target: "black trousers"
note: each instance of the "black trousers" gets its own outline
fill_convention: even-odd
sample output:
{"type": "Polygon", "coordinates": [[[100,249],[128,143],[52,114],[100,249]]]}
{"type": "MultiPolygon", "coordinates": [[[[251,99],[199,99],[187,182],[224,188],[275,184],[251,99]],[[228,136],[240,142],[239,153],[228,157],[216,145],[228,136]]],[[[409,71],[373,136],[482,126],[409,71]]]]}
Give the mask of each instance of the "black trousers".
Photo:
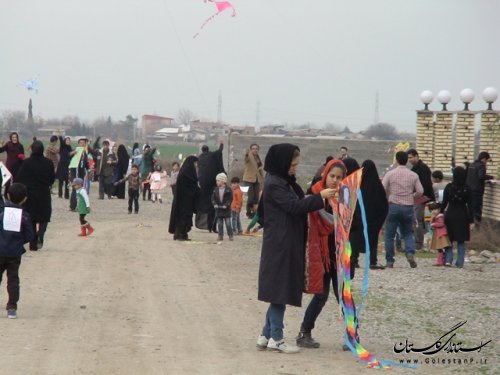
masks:
{"type": "Polygon", "coordinates": [[[62,179],[58,180],[58,194],[59,198],[62,198],[63,196],[63,186],[64,188],[64,197],[65,199],[69,199],[69,182],[68,178],[64,179],[65,180],[62,179]]]}
{"type": "Polygon", "coordinates": [[[43,246],[44,236],[45,233],[47,229],[48,223],[46,222],[38,222],[32,221],[33,233],[34,231],[35,235],[33,241],[30,241],[29,246],[30,250],[37,250],[38,248],[43,246]],[[37,223],[38,225],[38,231],[37,228],[37,223]]]}
{"type": "Polygon", "coordinates": [[[80,214],[79,217],[80,223],[82,226],[88,223],[85,219],[86,214],[85,216],[85,214],[80,214]]]}
{"type": "Polygon", "coordinates": [[[132,209],[134,205],[134,212],[138,213],[139,209],[139,190],[130,188],[128,190],[129,201],[128,199],[128,212],[132,212],[132,209]]]}
{"type": "Polygon", "coordinates": [[[482,217],[483,203],[483,192],[472,191],[470,195],[470,208],[472,212],[474,220],[477,223],[481,222],[482,217]]]}
{"type": "Polygon", "coordinates": [[[8,301],[6,307],[7,311],[8,310],[12,309],[17,310],[17,302],[19,301],[20,293],[20,288],[19,269],[21,262],[21,257],[4,257],[0,256],[0,283],[1,285],[2,277],[5,270],[7,274],[7,283],[8,301]]]}

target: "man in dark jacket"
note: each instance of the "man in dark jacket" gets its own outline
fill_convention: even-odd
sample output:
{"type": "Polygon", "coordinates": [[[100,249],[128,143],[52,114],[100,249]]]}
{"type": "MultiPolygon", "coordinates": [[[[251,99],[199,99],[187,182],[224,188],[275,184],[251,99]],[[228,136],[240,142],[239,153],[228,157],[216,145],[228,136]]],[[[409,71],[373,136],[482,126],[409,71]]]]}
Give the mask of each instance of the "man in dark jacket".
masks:
{"type": "Polygon", "coordinates": [[[469,188],[471,192],[471,200],[470,205],[476,226],[481,222],[482,214],[483,198],[485,187],[485,181],[493,179],[493,176],[486,174],[486,165],[491,159],[490,154],[484,151],[479,153],[477,160],[472,163],[468,168],[466,182],[466,184],[469,188]]]}
{"type": "Polygon", "coordinates": [[[20,292],[19,281],[19,269],[22,255],[25,253],[24,244],[33,240],[34,233],[29,214],[22,209],[22,204],[27,200],[27,190],[25,186],[19,183],[14,183],[9,187],[8,196],[9,201],[5,206],[0,208],[0,283],[4,271],[7,271],[7,288],[9,299],[6,307],[7,311],[7,317],[13,319],[17,317],[17,303],[19,299],[20,292]],[[4,215],[8,215],[7,219],[4,215]]]}
{"type": "Polygon", "coordinates": [[[420,159],[417,150],[413,149],[409,149],[407,152],[408,156],[408,160],[412,166],[411,170],[416,173],[419,177],[420,182],[424,190],[423,196],[415,202],[415,214],[416,218],[415,237],[415,250],[422,250],[423,248],[425,229],[424,213],[425,209],[425,203],[434,200],[434,194],[432,185],[431,172],[430,168],[420,159]]]}

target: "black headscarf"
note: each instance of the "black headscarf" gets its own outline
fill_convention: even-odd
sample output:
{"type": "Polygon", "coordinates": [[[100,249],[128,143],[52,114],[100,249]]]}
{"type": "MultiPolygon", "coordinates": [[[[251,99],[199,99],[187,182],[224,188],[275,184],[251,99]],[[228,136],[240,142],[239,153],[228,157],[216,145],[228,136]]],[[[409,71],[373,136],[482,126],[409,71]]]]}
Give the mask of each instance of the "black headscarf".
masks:
{"type": "Polygon", "coordinates": [[[385,190],[379,177],[375,163],[371,160],[365,160],[362,164],[363,170],[361,188],[362,195],[366,212],[367,220],[369,226],[373,226],[378,231],[380,230],[386,218],[388,211],[388,203],[385,190]]]}
{"type": "Polygon", "coordinates": [[[37,140],[32,143],[31,150],[31,157],[43,157],[44,147],[42,142],[37,140]]]}
{"type": "Polygon", "coordinates": [[[349,175],[351,174],[360,168],[359,164],[356,159],[349,157],[342,159],[342,160],[346,167],[347,171],[347,175],[349,175]]]}
{"type": "Polygon", "coordinates": [[[459,166],[453,169],[453,177],[452,184],[457,187],[462,189],[465,185],[466,181],[467,171],[465,168],[459,166]]]}
{"type": "Polygon", "coordinates": [[[118,147],[117,152],[118,160],[118,164],[120,171],[121,174],[125,174],[128,168],[129,160],[129,155],[124,145],[120,144],[118,147]]]}
{"type": "Polygon", "coordinates": [[[197,185],[198,179],[195,163],[199,160],[196,156],[192,155],[186,158],[181,167],[179,171],[178,177],[178,181],[179,183],[179,179],[188,181],[193,182],[197,185]]]}
{"type": "Polygon", "coordinates": [[[288,143],[274,144],[269,149],[265,159],[264,169],[267,173],[281,177],[289,183],[299,197],[300,198],[304,198],[304,193],[301,187],[297,184],[295,175],[289,175],[288,173],[296,150],[300,152],[300,148],[296,145],[288,143]]]}

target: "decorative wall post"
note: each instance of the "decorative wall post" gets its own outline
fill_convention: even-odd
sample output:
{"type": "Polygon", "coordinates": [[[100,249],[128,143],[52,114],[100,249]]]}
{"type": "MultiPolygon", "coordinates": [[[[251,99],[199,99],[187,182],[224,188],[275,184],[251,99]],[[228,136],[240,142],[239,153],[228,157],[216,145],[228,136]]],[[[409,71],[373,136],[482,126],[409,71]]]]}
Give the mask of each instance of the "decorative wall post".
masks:
{"type": "Polygon", "coordinates": [[[457,115],[457,119],[455,131],[456,136],[455,141],[455,160],[456,166],[463,166],[467,162],[472,163],[475,159],[474,151],[475,133],[475,120],[476,112],[466,111],[460,111],[457,115]]]}
{"type": "Polygon", "coordinates": [[[434,159],[433,170],[440,170],[447,173],[450,170],[452,161],[452,131],[453,113],[447,111],[445,112],[438,112],[436,116],[436,123],[434,133],[434,159]]]}
{"type": "Polygon", "coordinates": [[[422,157],[427,165],[432,169],[434,160],[434,113],[428,109],[429,104],[433,101],[433,92],[426,90],[421,93],[420,97],[426,108],[417,111],[417,122],[416,145],[415,147],[419,153],[420,157],[422,157]]]}
{"type": "Polygon", "coordinates": [[[493,161],[487,164],[487,173],[499,178],[500,178],[500,151],[499,147],[500,141],[500,112],[498,111],[488,110],[481,114],[480,146],[480,151],[486,151],[490,153],[492,160],[493,161]]]}

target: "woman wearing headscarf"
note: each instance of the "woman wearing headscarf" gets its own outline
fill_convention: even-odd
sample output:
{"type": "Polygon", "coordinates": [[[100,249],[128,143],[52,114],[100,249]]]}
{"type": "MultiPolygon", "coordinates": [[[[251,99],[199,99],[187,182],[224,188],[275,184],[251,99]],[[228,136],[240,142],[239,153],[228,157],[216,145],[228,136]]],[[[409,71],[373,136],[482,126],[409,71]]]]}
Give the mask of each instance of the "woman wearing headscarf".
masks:
{"type": "Polygon", "coordinates": [[[301,187],[297,184],[295,175],[297,167],[300,161],[300,150],[296,145],[286,143],[272,145],[266,156],[264,169],[267,173],[261,200],[264,216],[258,215],[264,219],[264,233],[259,271],[258,299],[269,303],[262,332],[257,341],[257,348],[262,349],[267,349],[288,353],[298,353],[298,348],[285,343],[283,336],[283,322],[286,305],[301,306],[304,283],[305,257],[305,249],[307,237],[307,213],[324,208],[323,199],[333,197],[335,189],[324,189],[317,193],[306,197],[301,187]]]}
{"type": "Polygon", "coordinates": [[[171,210],[169,226],[169,233],[173,234],[173,240],[188,241],[188,233],[191,229],[193,224],[192,216],[196,213],[200,190],[198,184],[197,170],[196,170],[198,158],[192,155],[187,157],[179,171],[177,179],[177,188],[174,197],[171,210]]]}
{"type": "Polygon", "coordinates": [[[12,182],[17,182],[17,175],[20,168],[25,157],[24,149],[23,145],[19,141],[19,136],[17,132],[12,132],[9,136],[9,141],[5,143],[1,142],[0,145],[0,153],[5,152],[7,153],[7,158],[5,164],[12,176],[10,180],[6,182],[5,187],[4,195],[5,197],[12,182]]]}
{"type": "MultiPolygon", "coordinates": [[[[116,168],[116,178],[113,178],[114,182],[118,181],[124,178],[127,173],[130,158],[128,153],[124,145],[120,144],[117,151],[118,161],[116,168]]],[[[125,199],[125,184],[121,184],[116,187],[115,193],[118,199],[125,199]]]]}
{"type": "Polygon", "coordinates": [[[32,152],[30,158],[26,159],[23,164],[18,173],[17,182],[24,184],[27,189],[27,196],[26,209],[29,212],[35,234],[34,240],[30,242],[29,249],[35,251],[43,247],[44,235],[51,217],[52,212],[50,187],[54,183],[55,175],[52,161],[43,156],[44,147],[42,142],[36,140],[32,145],[32,152]]]}
{"type": "MultiPolygon", "coordinates": [[[[337,267],[337,250],[335,238],[335,231],[333,213],[334,209],[327,198],[324,203],[324,209],[309,213],[309,221],[308,244],[306,252],[306,278],[304,292],[314,294],[305,312],[296,341],[299,347],[312,348],[319,348],[320,344],[313,338],[311,333],[315,326],[316,321],[329,297],[331,284],[335,297],[339,303],[337,267]]],[[[347,169],[342,161],[332,159],[326,164],[321,180],[315,183],[310,189],[310,193],[317,193],[326,188],[332,188],[338,193],[342,180],[346,177],[347,169]]],[[[354,270],[351,262],[351,276],[354,270]]],[[[338,213],[338,207],[334,210],[338,213]]]]}
{"type": "MultiPolygon", "coordinates": [[[[362,175],[361,190],[366,215],[367,223],[368,240],[370,248],[370,269],[375,270],[380,270],[386,268],[378,263],[378,240],[379,234],[388,213],[388,203],[386,193],[379,176],[375,165],[372,160],[365,160],[362,165],[363,169],[362,175]]],[[[361,212],[358,203],[353,220],[353,226],[350,233],[350,240],[352,248],[357,250],[352,258],[352,262],[358,266],[359,253],[365,253],[366,249],[365,247],[364,228],[361,219],[361,212]]]]}
{"type": "Polygon", "coordinates": [[[453,171],[453,180],[445,188],[443,194],[443,200],[441,208],[441,212],[445,212],[445,223],[447,230],[449,239],[452,245],[445,249],[445,266],[451,266],[453,260],[453,243],[457,241],[457,255],[456,266],[462,268],[464,264],[465,252],[465,241],[470,241],[470,231],[474,226],[473,214],[470,205],[471,194],[466,182],[467,170],[462,167],[456,167],[453,171]]]}
{"type": "Polygon", "coordinates": [[[59,136],[60,147],[59,148],[59,156],[60,156],[56,172],[56,177],[58,180],[58,194],[59,198],[63,198],[63,185],[64,187],[64,198],[69,200],[69,166],[72,154],[71,139],[69,136],[64,137],[59,136]]]}

